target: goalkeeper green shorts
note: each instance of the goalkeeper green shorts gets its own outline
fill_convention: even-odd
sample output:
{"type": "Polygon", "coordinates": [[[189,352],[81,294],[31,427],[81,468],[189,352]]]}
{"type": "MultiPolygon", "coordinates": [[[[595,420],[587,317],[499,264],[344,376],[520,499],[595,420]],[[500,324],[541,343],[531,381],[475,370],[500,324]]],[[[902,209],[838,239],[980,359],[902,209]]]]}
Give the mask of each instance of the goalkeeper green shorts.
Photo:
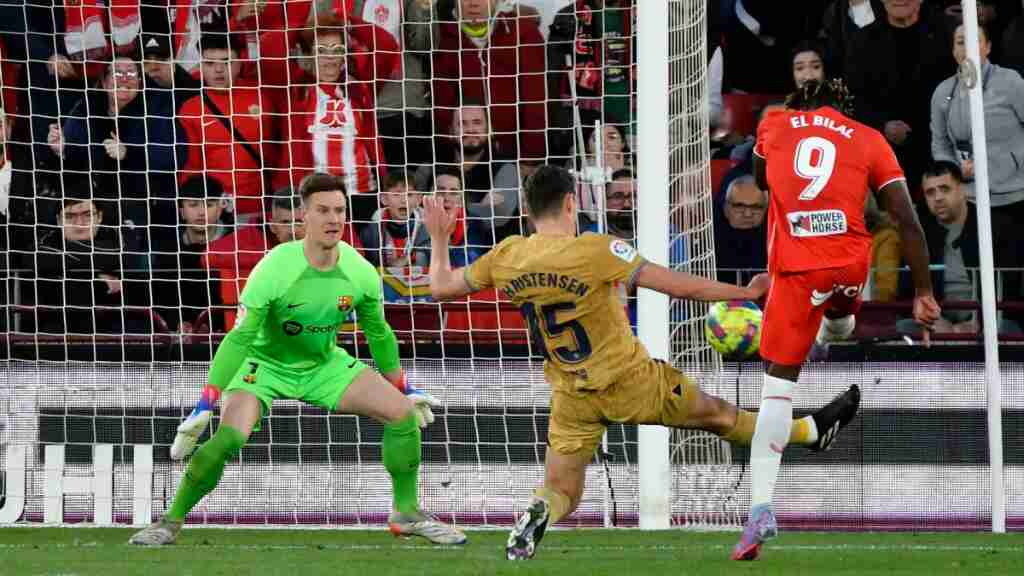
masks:
{"type": "MultiPolygon", "coordinates": [[[[296,372],[258,358],[248,357],[225,388],[225,394],[241,389],[256,396],[262,403],[262,415],[266,416],[274,399],[293,399],[334,411],[349,385],[368,367],[362,362],[352,357],[342,349],[337,348],[323,365],[307,371],[296,372]]],[[[260,426],[258,422],[254,431],[260,426]]]]}

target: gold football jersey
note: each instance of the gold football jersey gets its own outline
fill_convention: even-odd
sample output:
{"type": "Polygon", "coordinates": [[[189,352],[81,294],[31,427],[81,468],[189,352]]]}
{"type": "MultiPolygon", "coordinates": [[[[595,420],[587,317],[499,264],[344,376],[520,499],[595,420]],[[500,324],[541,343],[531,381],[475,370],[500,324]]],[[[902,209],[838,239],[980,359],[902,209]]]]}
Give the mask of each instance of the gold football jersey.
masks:
{"type": "Polygon", "coordinates": [[[633,370],[649,359],[649,354],[632,332],[618,289],[621,283],[632,284],[635,275],[645,261],[628,242],[612,236],[588,233],[574,237],[535,234],[529,237],[510,236],[465,269],[465,279],[473,290],[495,287],[505,293],[521,311],[530,330],[531,344],[545,356],[545,375],[553,389],[588,390],[603,390],[626,371],[633,370]]]}

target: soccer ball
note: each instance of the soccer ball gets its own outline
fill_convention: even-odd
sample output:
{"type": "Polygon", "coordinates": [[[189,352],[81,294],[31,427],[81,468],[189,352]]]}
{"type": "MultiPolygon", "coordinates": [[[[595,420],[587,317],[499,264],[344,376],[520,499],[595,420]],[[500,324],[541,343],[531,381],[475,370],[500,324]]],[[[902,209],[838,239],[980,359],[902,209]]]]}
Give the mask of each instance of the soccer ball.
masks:
{"type": "Polygon", "coordinates": [[[718,302],[711,305],[706,318],[704,331],[706,339],[711,346],[724,357],[731,359],[742,359],[754,355],[759,349],[761,333],[762,312],[756,303],[749,301],[733,300],[718,302]]]}

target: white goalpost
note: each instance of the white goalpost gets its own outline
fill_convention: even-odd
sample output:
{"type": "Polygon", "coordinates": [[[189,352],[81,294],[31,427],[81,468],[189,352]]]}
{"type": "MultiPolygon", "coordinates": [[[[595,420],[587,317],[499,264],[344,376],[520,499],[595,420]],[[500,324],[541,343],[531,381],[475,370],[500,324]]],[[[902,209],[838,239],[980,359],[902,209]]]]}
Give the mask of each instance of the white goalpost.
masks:
{"type": "Polygon", "coordinates": [[[975,0],[962,0],[967,57],[961,65],[960,74],[969,88],[973,154],[974,158],[983,323],[984,327],[985,373],[987,404],[988,446],[989,450],[992,527],[994,533],[1006,532],[1006,497],[1004,481],[1002,417],[1002,386],[999,362],[998,333],[998,321],[996,313],[995,277],[991,223],[989,186],[983,87],[980,81],[981,61],[979,50],[977,6],[975,0]]]}
{"type": "MultiPolygon", "coordinates": [[[[638,249],[651,261],[712,279],[715,274],[708,116],[706,3],[698,0],[641,3],[638,7],[638,195],[638,249]]],[[[704,529],[730,528],[739,526],[738,482],[733,471],[730,446],[711,434],[643,425],[638,432],[639,452],[640,528],[661,529],[676,526],[704,529]]],[[[703,321],[707,308],[705,303],[674,301],[663,295],[642,289],[638,294],[638,334],[654,357],[667,358],[708,392],[730,399],[720,385],[721,359],[703,340],[703,321]]]]}
{"type": "MultiPolygon", "coordinates": [[[[669,126],[666,120],[669,116],[669,41],[668,27],[669,5],[665,2],[645,2],[638,6],[637,42],[638,58],[638,155],[638,222],[642,223],[637,232],[638,249],[652,263],[669,266],[668,234],[669,176],[669,126]]],[[[670,430],[657,426],[640,426],[638,432],[638,453],[640,504],[640,528],[645,529],[663,529],[669,527],[671,513],[669,444],[670,430]]],[[[641,288],[638,292],[637,317],[638,335],[654,358],[668,358],[670,353],[668,321],[669,300],[666,295],[641,288]]]]}

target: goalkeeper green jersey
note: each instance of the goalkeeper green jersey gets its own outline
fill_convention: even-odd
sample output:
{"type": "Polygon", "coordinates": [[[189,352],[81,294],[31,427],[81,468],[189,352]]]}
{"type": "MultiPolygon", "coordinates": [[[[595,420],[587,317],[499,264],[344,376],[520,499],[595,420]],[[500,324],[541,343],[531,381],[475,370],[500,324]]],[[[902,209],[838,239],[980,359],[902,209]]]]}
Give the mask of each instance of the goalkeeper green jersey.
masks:
{"type": "Polygon", "coordinates": [[[373,357],[380,371],[386,373],[399,367],[397,341],[384,316],[381,282],[377,269],[349,245],[339,241],[339,257],[335,266],[325,271],[313,268],[305,258],[303,240],[280,244],[265,255],[254,269],[240,297],[240,305],[235,324],[218,349],[210,369],[210,384],[223,390],[246,358],[256,359],[289,371],[304,372],[322,365],[337,346],[337,330],[355,312],[359,327],[365,334],[373,357]]]}

